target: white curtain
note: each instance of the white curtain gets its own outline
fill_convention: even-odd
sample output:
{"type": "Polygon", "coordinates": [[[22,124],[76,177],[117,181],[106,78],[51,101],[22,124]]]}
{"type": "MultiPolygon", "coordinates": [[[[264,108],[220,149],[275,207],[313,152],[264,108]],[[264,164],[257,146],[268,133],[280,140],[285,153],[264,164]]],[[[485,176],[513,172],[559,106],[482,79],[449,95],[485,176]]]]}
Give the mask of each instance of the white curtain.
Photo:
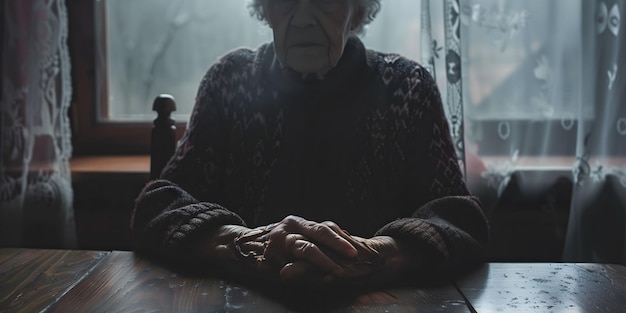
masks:
{"type": "Polygon", "coordinates": [[[423,43],[422,64],[434,64],[433,70],[438,76],[447,75],[442,87],[450,121],[462,164],[466,165],[466,178],[471,189],[483,199],[489,217],[513,180],[522,198],[544,193],[565,177],[572,183],[572,198],[565,232],[563,261],[626,263],[626,87],[626,31],[620,17],[625,14],[626,1],[620,0],[446,0],[442,13],[428,7],[434,1],[422,0],[422,7],[436,26],[437,16],[442,16],[445,29],[443,36],[422,25],[422,32],[423,43]]]}
{"type": "Polygon", "coordinates": [[[578,117],[576,163],[573,169],[575,186],[564,256],[566,260],[575,260],[605,262],[620,262],[626,265],[626,161],[626,75],[626,35],[625,22],[620,19],[626,14],[626,2],[622,0],[582,1],[582,60],[584,80],[580,86],[582,100],[580,104],[578,117]],[[587,105],[593,107],[595,113],[592,119],[585,120],[584,109],[587,105]]]}
{"type": "Polygon", "coordinates": [[[75,230],[72,204],[73,199],[68,162],[72,152],[70,126],[68,112],[71,96],[70,66],[67,44],[68,23],[65,2],[61,0],[6,0],[1,3],[3,7],[2,66],[2,103],[0,109],[1,122],[0,127],[0,246],[75,247],[75,230]]]}

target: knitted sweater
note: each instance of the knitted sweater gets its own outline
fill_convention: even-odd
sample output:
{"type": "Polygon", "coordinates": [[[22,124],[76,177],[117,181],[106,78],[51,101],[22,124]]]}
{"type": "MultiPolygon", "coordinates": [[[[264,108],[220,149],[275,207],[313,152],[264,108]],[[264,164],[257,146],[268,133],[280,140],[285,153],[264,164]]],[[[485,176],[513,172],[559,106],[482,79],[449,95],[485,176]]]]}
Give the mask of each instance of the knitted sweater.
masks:
{"type": "Polygon", "coordinates": [[[426,260],[427,266],[438,267],[471,263],[482,259],[488,236],[487,224],[478,200],[469,194],[457,162],[437,87],[429,73],[415,62],[394,54],[385,54],[365,49],[360,40],[351,38],[338,65],[322,79],[303,77],[279,64],[272,44],[265,44],[255,50],[241,49],[230,52],[215,63],[202,80],[188,128],[175,153],[158,180],[148,183],[137,199],[132,224],[136,249],[163,257],[183,259],[189,257],[194,241],[218,226],[232,224],[254,227],[276,222],[290,214],[316,221],[332,220],[351,234],[366,237],[388,235],[415,248],[426,260]]]}

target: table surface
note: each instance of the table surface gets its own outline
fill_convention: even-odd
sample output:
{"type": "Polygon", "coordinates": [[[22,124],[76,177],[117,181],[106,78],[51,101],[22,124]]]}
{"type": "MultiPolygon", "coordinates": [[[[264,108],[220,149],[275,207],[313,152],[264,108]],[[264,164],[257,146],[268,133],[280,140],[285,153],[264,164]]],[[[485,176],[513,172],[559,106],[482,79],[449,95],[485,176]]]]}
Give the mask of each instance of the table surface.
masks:
{"type": "Polygon", "coordinates": [[[0,251],[0,312],[530,312],[626,312],[626,267],[619,265],[559,263],[488,263],[446,285],[420,287],[408,287],[369,291],[335,291],[327,294],[299,292],[279,293],[226,280],[203,276],[187,276],[172,271],[131,252],[113,251],[48,250],[36,249],[5,249],[0,251]]]}

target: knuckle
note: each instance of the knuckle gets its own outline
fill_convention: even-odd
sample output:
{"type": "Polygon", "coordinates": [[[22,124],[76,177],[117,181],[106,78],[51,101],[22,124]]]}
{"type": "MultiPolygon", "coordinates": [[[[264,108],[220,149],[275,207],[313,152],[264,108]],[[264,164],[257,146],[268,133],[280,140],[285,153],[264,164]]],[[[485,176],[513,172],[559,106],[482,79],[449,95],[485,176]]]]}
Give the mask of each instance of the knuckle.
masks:
{"type": "Polygon", "coordinates": [[[297,235],[293,234],[288,234],[287,236],[286,234],[285,240],[286,244],[285,244],[288,249],[292,247],[298,240],[299,239],[297,235]]]}
{"type": "Polygon", "coordinates": [[[299,249],[302,256],[304,257],[308,257],[313,255],[314,254],[317,247],[314,243],[306,241],[301,245],[299,249]]]}
{"type": "Polygon", "coordinates": [[[269,232],[268,238],[270,241],[274,240],[283,240],[288,236],[288,232],[282,228],[276,228],[278,229],[274,229],[270,234],[269,232]]]}
{"type": "Polygon", "coordinates": [[[290,223],[299,221],[301,218],[297,216],[293,215],[288,215],[282,220],[285,222],[290,223]]]}
{"type": "Polygon", "coordinates": [[[329,230],[328,226],[327,226],[323,224],[316,224],[311,226],[311,230],[317,233],[321,233],[328,232],[329,230]]]}
{"type": "Polygon", "coordinates": [[[336,229],[340,227],[335,223],[336,222],[331,221],[325,221],[321,224],[323,224],[332,229],[336,229]]]}
{"type": "Polygon", "coordinates": [[[282,220],[282,224],[287,228],[292,228],[300,223],[300,218],[296,216],[292,215],[289,215],[282,220]]]}

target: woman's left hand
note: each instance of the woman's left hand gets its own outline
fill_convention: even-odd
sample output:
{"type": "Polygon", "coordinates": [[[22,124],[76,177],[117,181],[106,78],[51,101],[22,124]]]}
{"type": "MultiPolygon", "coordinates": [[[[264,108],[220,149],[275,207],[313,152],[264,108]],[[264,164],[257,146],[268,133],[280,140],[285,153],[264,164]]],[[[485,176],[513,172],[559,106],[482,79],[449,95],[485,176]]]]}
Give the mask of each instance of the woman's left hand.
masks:
{"type": "Polygon", "coordinates": [[[350,235],[333,222],[323,222],[353,245],[358,250],[357,258],[345,258],[327,251],[326,252],[334,261],[342,267],[342,271],[333,274],[321,275],[319,270],[313,265],[304,261],[297,261],[286,264],[280,272],[280,276],[283,281],[294,284],[321,284],[334,283],[345,284],[368,283],[374,282],[381,283],[396,281],[419,266],[419,258],[414,251],[404,246],[393,238],[388,236],[376,236],[368,239],[350,235]]]}
{"type": "Polygon", "coordinates": [[[331,228],[326,224],[307,220],[297,216],[289,216],[278,222],[257,228],[233,240],[234,246],[241,258],[258,264],[260,268],[271,268],[279,275],[285,265],[296,262],[304,262],[314,268],[318,274],[343,276],[343,267],[335,260],[353,259],[357,258],[358,250],[352,245],[350,236],[344,236],[342,231],[331,228]]]}

